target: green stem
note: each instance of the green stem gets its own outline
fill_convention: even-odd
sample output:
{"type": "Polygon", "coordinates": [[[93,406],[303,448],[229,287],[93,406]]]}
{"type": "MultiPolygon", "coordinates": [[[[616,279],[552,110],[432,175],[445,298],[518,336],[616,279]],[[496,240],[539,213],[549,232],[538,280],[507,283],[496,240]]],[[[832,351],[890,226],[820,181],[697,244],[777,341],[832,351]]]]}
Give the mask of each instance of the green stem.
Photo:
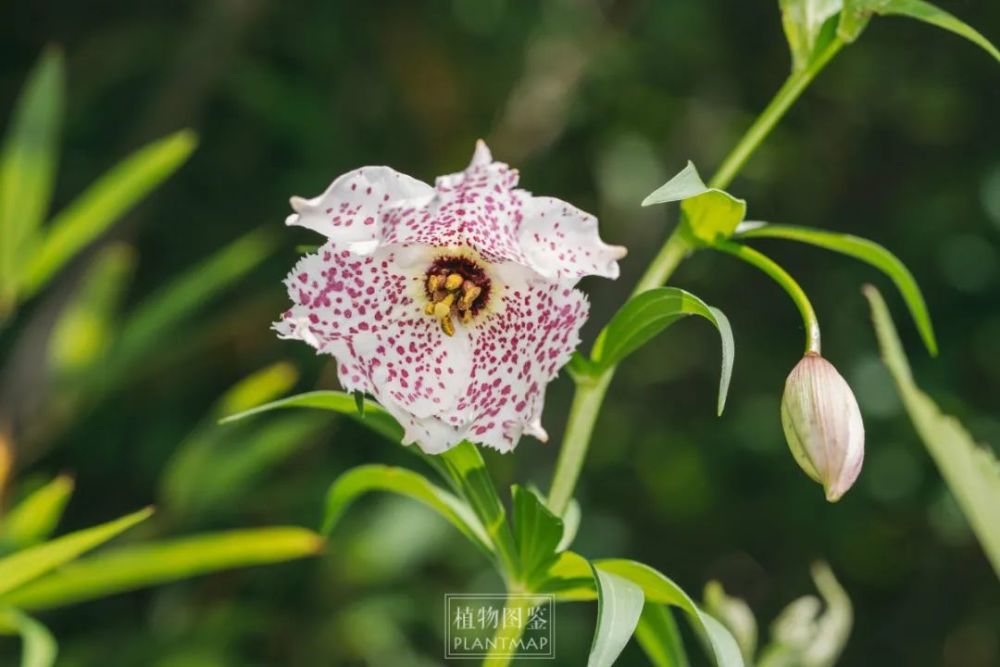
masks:
{"type": "Polygon", "coordinates": [[[709,183],[710,187],[722,189],[726,188],[761,143],[816,76],[845,44],[839,37],[835,37],[822,53],[815,58],[807,67],[791,74],[767,106],[723,161],[718,170],[709,183]]]}
{"type": "MultiPolygon", "coordinates": [[[[578,383],[548,498],[549,508],[560,517],[567,508],[583,465],[595,422],[615,370],[611,368],[597,377],[578,383]]],[[[709,183],[711,187],[723,189],[727,186],[791,106],[816,76],[845,44],[836,36],[823,52],[804,69],[791,74],[768,105],[725,159],[709,183]]],[[[634,295],[665,284],[678,265],[694,248],[682,232],[682,226],[678,225],[640,279],[633,291],[634,295]]],[[[807,326],[807,348],[811,345],[819,346],[819,329],[807,326]]]]}
{"type": "Polygon", "coordinates": [[[501,620],[506,619],[506,610],[520,608],[521,623],[501,623],[494,637],[495,642],[483,662],[483,667],[508,667],[518,649],[514,646],[524,633],[527,614],[530,605],[525,598],[509,598],[502,613],[501,620]]]}
{"type": "Polygon", "coordinates": [[[817,317],[813,308],[804,291],[801,287],[782,267],[765,255],[748,246],[730,241],[719,241],[714,247],[721,251],[734,256],[761,270],[778,283],[789,295],[799,311],[802,318],[806,334],[805,352],[819,354],[821,350],[820,330],[817,317]]]}

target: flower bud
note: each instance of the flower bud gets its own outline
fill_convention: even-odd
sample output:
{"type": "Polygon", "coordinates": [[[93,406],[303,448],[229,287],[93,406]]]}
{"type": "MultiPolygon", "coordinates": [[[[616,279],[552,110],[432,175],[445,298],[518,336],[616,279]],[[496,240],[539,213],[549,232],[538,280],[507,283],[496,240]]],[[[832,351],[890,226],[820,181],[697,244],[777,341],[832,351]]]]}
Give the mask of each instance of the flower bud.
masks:
{"type": "Polygon", "coordinates": [[[858,404],[848,384],[832,365],[817,353],[808,353],[788,375],[781,407],[782,424],[789,447],[797,463],[810,477],[824,486],[827,500],[834,503],[852,486],[861,469],[864,453],[864,428],[858,404]]]}

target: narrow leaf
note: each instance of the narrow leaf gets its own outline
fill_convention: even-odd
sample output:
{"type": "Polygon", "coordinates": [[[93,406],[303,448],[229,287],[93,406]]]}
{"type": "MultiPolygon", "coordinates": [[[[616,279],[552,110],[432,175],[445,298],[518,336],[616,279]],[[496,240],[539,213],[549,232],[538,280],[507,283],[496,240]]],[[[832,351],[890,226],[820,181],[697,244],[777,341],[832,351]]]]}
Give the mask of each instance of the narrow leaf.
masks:
{"type": "Polygon", "coordinates": [[[506,512],[493,483],[479,450],[472,444],[467,441],[463,441],[437,457],[451,481],[479,519],[489,535],[504,568],[510,573],[519,572],[518,556],[515,542],[506,518],[506,512]]]}
{"type": "Polygon", "coordinates": [[[9,628],[21,635],[23,646],[20,667],[53,667],[59,650],[51,633],[41,623],[17,610],[12,608],[0,608],[0,629],[9,628]]]}
{"type": "Polygon", "coordinates": [[[75,532],[37,546],[30,547],[0,560],[0,594],[13,590],[57,567],[66,563],[107,541],[147,518],[152,514],[152,508],[147,508],[116,520],[90,528],[75,532]]]}
{"type": "Polygon", "coordinates": [[[719,310],[709,306],[696,296],[678,288],[662,287],[643,292],[629,300],[615,315],[596,340],[591,356],[595,367],[601,372],[615,365],[674,323],[690,315],[697,315],[706,319],[714,325],[720,334],[722,349],[722,366],[717,409],[719,414],[723,412],[730,382],[734,359],[735,345],[730,325],[724,314],[719,310]]]}
{"type": "Polygon", "coordinates": [[[874,287],[866,286],[864,292],[870,303],[874,325],[884,361],[895,381],[898,392],[915,428],[977,536],[996,573],[1000,576],[1000,523],[997,518],[1000,507],[1000,463],[990,450],[977,444],[969,433],[956,418],[942,413],[938,407],[914,382],[911,370],[886,305],[880,294],[874,287]]]}
{"type": "Polygon", "coordinates": [[[679,629],[671,611],[664,605],[647,601],[644,606],[640,620],[635,632],[636,638],[654,667],[689,667],[689,662],[683,644],[679,629]]]}
{"type": "Polygon", "coordinates": [[[393,417],[374,401],[365,399],[364,420],[360,419],[354,397],[348,393],[329,390],[322,390],[299,394],[267,403],[236,414],[230,415],[219,421],[222,425],[272,410],[294,408],[308,408],[332,411],[354,418],[390,440],[399,443],[403,437],[403,429],[393,417]]]}
{"type": "Polygon", "coordinates": [[[64,509],[72,493],[74,485],[72,478],[67,475],[60,475],[31,494],[11,509],[0,524],[0,545],[20,549],[44,540],[53,533],[62,515],[64,509]]]}
{"type": "Polygon", "coordinates": [[[628,579],[604,570],[598,565],[594,565],[593,572],[598,594],[598,613],[597,628],[593,641],[588,661],[588,667],[610,667],[618,658],[635,630],[643,609],[644,599],[643,589],[628,579]]]}
{"type": "Polygon", "coordinates": [[[868,14],[904,16],[922,21],[954,33],[981,47],[1000,63],[1000,51],[982,34],[953,15],[924,0],[846,0],[845,4],[852,14],[868,14]]]}
{"type": "Polygon", "coordinates": [[[534,576],[554,559],[563,534],[563,521],[551,513],[545,503],[533,490],[514,485],[512,486],[514,537],[517,543],[521,569],[524,579],[530,584],[534,576]]]}
{"type": "Polygon", "coordinates": [[[742,240],[753,238],[774,238],[792,240],[831,250],[865,262],[887,275],[900,292],[929,353],[936,357],[938,350],[936,339],[926,302],[914,277],[901,260],[884,247],[865,238],[803,227],[757,223],[746,223],[737,230],[736,236],[742,240]]]}
{"type": "Polygon", "coordinates": [[[275,250],[271,235],[262,229],[249,233],[229,244],[152,295],[146,298],[124,323],[114,356],[115,368],[119,372],[130,364],[145,356],[147,352],[170,334],[174,328],[195,314],[198,310],[246,275],[275,250]]]}
{"type": "Polygon", "coordinates": [[[725,627],[713,618],[700,610],[686,593],[670,579],[647,565],[634,561],[617,559],[596,561],[596,566],[602,570],[630,580],[642,588],[647,600],[676,606],[685,612],[697,632],[706,639],[718,667],[742,667],[744,663],[737,643],[725,627]]]}
{"type": "Polygon", "coordinates": [[[342,474],[331,486],[327,495],[322,531],[326,536],[332,531],[350,504],[360,496],[371,491],[382,491],[399,494],[418,501],[436,512],[448,521],[487,555],[491,555],[490,538],[479,520],[457,497],[433,484],[423,476],[407,469],[381,465],[364,465],[352,469],[342,474]]]}
{"type": "Polygon", "coordinates": [[[669,181],[652,193],[642,202],[642,206],[679,201],[682,202],[682,221],[691,237],[704,245],[710,246],[720,239],[728,238],[743,219],[746,211],[746,202],[716,188],[710,188],[704,184],[693,163],[689,161],[686,167],[669,181]]]}
{"type": "Polygon", "coordinates": [[[295,384],[300,376],[293,365],[287,362],[277,362],[252,373],[239,381],[225,392],[219,401],[215,412],[222,416],[250,409],[275,398],[289,391],[295,384]]]}
{"type": "Polygon", "coordinates": [[[63,109],[64,71],[62,53],[56,49],[47,49],[32,71],[15,107],[0,156],[0,302],[12,299],[26,249],[48,211],[57,169],[58,137],[63,109]]]}
{"type": "Polygon", "coordinates": [[[118,548],[71,563],[1,598],[4,603],[27,609],[44,609],[63,606],[108,595],[234,568],[281,562],[314,555],[322,550],[325,541],[314,532],[299,527],[271,527],[204,534],[118,548]]]}
{"type": "Polygon", "coordinates": [[[27,295],[31,295],[49,281],[61,267],[120,218],[182,165],[195,148],[196,140],[192,132],[184,130],[152,143],[140,149],[111,169],[54,218],[37,249],[33,251],[25,272],[23,287],[27,295]]]}

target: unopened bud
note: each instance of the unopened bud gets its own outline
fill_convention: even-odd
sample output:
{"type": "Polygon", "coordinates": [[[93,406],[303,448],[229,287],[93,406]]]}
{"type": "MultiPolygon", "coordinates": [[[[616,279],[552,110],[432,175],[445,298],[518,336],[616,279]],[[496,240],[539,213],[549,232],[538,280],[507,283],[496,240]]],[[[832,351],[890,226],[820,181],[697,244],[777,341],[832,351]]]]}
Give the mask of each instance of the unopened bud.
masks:
{"type": "Polygon", "coordinates": [[[823,485],[827,500],[834,503],[852,486],[861,470],[864,453],[864,428],[858,404],[848,384],[832,365],[817,353],[808,353],[788,375],[781,407],[782,423],[787,442],[796,461],[811,478],[823,485]]]}

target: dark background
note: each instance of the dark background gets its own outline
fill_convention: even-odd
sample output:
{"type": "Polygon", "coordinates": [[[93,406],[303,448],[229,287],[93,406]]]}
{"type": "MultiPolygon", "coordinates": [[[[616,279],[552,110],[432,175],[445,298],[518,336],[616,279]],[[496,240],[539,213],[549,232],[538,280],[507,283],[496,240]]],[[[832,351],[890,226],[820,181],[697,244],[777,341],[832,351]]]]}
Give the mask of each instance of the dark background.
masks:
{"type": "MultiPolygon", "coordinates": [[[[55,434],[25,444],[23,479],[71,470],[78,488],[62,529],[86,526],[160,499],[160,474],[224,389],[266,364],[289,359],[301,374],[297,389],[334,386],[333,369],[301,344],[277,341],[267,327],[286,303],[280,281],[311,234],[281,227],[290,194],[313,196],[338,174],[365,164],[386,164],[424,180],[464,167],[478,137],[486,137],[497,158],[521,167],[523,188],[560,197],[599,215],[605,240],[630,247],[619,282],[584,281],[594,305],[586,341],[619,304],[676,219],[676,207],[639,208],[638,202],[692,158],[707,176],[780,84],[790,65],[775,2],[710,0],[281,2],[270,0],[129,3],[20,0],[0,6],[0,114],[5,120],[26,74],[46,44],[61,44],[68,63],[68,100],[56,209],[131,149],[175,129],[194,127],[201,143],[191,162],[110,235],[135,247],[139,258],[126,303],[137,304],[171,277],[252,228],[270,227],[275,251],[253,274],[169,338],[122,383],[55,434]]],[[[759,243],[805,285],[821,317],[826,355],[854,386],[867,421],[867,461],[856,487],[836,506],[794,465],[781,436],[778,407],[785,376],[799,358],[803,336],[795,309],[776,285],[728,257],[702,253],[683,265],[671,282],[695,292],[730,315],[738,344],[728,411],[714,417],[719,339],[705,322],[684,322],[627,361],[614,381],[578,492],[585,514],[577,548],[587,556],[628,556],[657,566],[695,595],[713,577],[750,602],[763,628],[793,598],[811,592],[809,562],[828,559],[856,604],[856,625],[842,665],[1000,665],[1000,598],[995,577],[906,418],[879,363],[860,285],[871,280],[886,293],[921,384],[980,439],[1000,443],[1000,270],[1000,67],[978,48],[940,30],[900,19],[883,19],[830,65],[730,188],[749,201],[749,217],[858,233],[891,247],[914,270],[929,302],[941,345],[940,358],[929,359],[889,282],[863,265],[817,250],[772,241],[759,243]]],[[[442,595],[497,587],[481,556],[435,517],[406,502],[374,496],[355,507],[320,559],[237,572],[85,604],[42,616],[61,640],[62,664],[83,666],[440,665],[442,595]]],[[[326,486],[348,467],[365,462],[418,463],[403,450],[347,421],[324,417],[227,503],[161,524],[164,533],[271,524],[317,525],[326,486]]],[[[523,441],[514,456],[487,455],[497,483],[548,483],[571,386],[563,377],[551,386],[545,423],[553,442],[523,441]]],[[[559,607],[558,664],[583,665],[592,633],[593,605],[559,607]]],[[[984,0],[941,0],[940,4],[999,41],[1000,4],[984,0]]],[[[4,347],[46,306],[29,305],[4,347]]],[[[75,268],[48,291],[50,302],[74,284],[75,268]]],[[[639,650],[630,645],[619,664],[645,664],[639,650]]],[[[5,639],[0,658],[10,664],[17,646],[5,639]]]]}

